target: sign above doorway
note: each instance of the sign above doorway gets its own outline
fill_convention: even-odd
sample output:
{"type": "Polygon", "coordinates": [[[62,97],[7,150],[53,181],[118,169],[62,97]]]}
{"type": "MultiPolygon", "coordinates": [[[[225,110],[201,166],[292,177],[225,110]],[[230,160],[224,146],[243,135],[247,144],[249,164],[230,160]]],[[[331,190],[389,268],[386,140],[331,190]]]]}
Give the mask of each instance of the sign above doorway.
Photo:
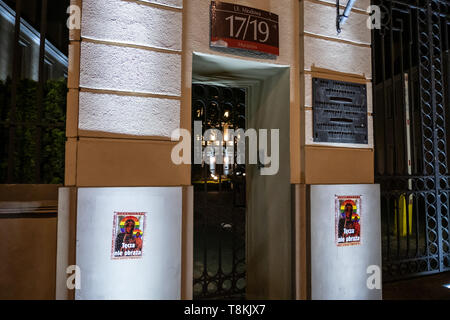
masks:
{"type": "Polygon", "coordinates": [[[221,2],[211,1],[211,31],[210,46],[213,48],[221,48],[236,49],[265,54],[275,56],[279,56],[279,28],[278,15],[265,11],[244,6],[221,2]]]}

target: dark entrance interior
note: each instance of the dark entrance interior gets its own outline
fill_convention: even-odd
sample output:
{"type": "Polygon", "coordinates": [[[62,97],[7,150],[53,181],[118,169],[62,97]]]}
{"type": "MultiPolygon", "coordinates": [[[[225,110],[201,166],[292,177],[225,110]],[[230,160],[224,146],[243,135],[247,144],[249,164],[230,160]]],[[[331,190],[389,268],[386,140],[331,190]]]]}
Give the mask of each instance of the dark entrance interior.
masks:
{"type": "Polygon", "coordinates": [[[192,164],[192,184],[194,188],[194,299],[215,299],[219,298],[238,299],[245,299],[246,276],[245,226],[246,220],[246,175],[245,164],[237,164],[236,153],[237,144],[236,139],[228,139],[227,130],[241,128],[245,130],[246,117],[246,89],[204,84],[193,84],[192,91],[192,120],[202,123],[202,133],[206,138],[194,137],[202,140],[202,152],[207,153],[202,164],[192,164]],[[216,129],[225,134],[222,138],[210,142],[204,131],[209,129],[216,129]],[[214,145],[214,150],[222,148],[224,156],[223,164],[216,163],[214,153],[205,149],[214,145]]]}
{"type": "Polygon", "coordinates": [[[204,162],[192,163],[192,183],[194,187],[194,280],[193,296],[197,299],[244,299],[287,299],[292,297],[292,244],[291,224],[292,220],[290,172],[290,67],[202,53],[193,53],[192,74],[192,118],[194,135],[192,148],[194,157],[203,148],[204,162]],[[221,150],[224,156],[223,164],[211,165],[211,157],[221,150]],[[228,158],[234,149],[234,163],[228,158]],[[194,130],[200,123],[202,130],[194,130]],[[230,138],[234,128],[234,139],[230,138]],[[217,130],[213,136],[211,129],[217,130]],[[214,147],[214,153],[208,147],[214,147]]]}
{"type": "Polygon", "coordinates": [[[383,276],[384,282],[447,271],[450,269],[449,224],[450,198],[449,159],[448,155],[450,139],[449,104],[449,46],[450,2],[437,0],[409,1],[374,0],[372,4],[380,6],[383,15],[381,29],[373,30],[372,38],[374,99],[375,173],[376,180],[381,186],[383,276]]]}

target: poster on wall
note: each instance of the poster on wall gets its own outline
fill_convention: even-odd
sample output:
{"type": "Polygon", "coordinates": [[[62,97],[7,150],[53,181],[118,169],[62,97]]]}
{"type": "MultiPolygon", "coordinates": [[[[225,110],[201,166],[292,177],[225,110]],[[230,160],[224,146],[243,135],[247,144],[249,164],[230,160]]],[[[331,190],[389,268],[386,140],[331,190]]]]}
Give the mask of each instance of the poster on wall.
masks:
{"type": "Polygon", "coordinates": [[[132,259],[141,258],[143,253],[143,246],[146,212],[114,212],[112,246],[111,259],[132,259]]]}
{"type": "Polygon", "coordinates": [[[279,28],[278,15],[266,11],[229,3],[215,1],[211,1],[211,31],[210,46],[216,48],[226,48],[237,49],[261,53],[272,56],[279,56],[279,28]]]}
{"type": "Polygon", "coordinates": [[[361,196],[345,196],[335,195],[335,224],[336,242],[337,246],[344,246],[357,245],[361,244],[361,196]]]}

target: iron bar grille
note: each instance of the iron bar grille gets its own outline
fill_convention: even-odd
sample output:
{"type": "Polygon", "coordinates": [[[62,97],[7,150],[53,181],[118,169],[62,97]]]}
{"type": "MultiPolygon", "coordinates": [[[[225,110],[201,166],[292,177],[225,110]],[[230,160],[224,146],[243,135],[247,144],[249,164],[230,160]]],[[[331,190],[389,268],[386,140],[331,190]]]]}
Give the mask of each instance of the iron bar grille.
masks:
{"type": "MultiPolygon", "coordinates": [[[[192,182],[194,189],[194,299],[245,299],[246,277],[245,243],[246,199],[245,165],[239,165],[236,156],[236,139],[227,141],[226,145],[234,150],[233,156],[234,160],[231,168],[225,168],[225,162],[221,165],[217,164],[213,172],[205,158],[209,155],[204,151],[205,157],[202,164],[192,164],[192,182]]],[[[231,129],[245,128],[246,100],[246,93],[245,89],[196,84],[193,85],[192,116],[193,121],[200,121],[202,125],[202,133],[205,137],[205,130],[216,129],[226,133],[226,128],[231,129]]],[[[203,147],[209,143],[203,139],[203,147]]]]}
{"type": "Polygon", "coordinates": [[[11,34],[6,27],[2,29],[1,37],[12,40],[12,49],[0,46],[0,50],[11,50],[3,53],[3,57],[9,57],[8,69],[12,71],[0,80],[0,182],[9,184],[18,183],[63,183],[64,175],[64,160],[66,104],[67,85],[65,79],[55,80],[50,80],[49,68],[46,50],[46,42],[48,43],[49,27],[51,36],[58,33],[59,39],[60,47],[66,47],[62,44],[68,42],[68,32],[65,22],[67,17],[66,10],[69,5],[69,1],[41,0],[32,1],[16,0],[6,0],[6,5],[10,6],[15,15],[14,29],[11,34]],[[37,29],[39,40],[37,61],[31,58],[33,50],[23,44],[27,41],[23,36],[25,29],[30,30],[27,20],[37,29]],[[37,82],[27,77],[34,69],[38,70],[37,82]],[[65,21],[61,24],[54,21],[59,20],[65,21]],[[53,28],[58,29],[57,33],[53,28]]]}
{"type": "Polygon", "coordinates": [[[374,103],[375,167],[375,179],[381,186],[383,280],[387,281],[450,270],[449,229],[449,205],[450,191],[449,160],[447,156],[449,127],[449,45],[450,3],[446,1],[401,1],[375,0],[371,3],[380,7],[382,15],[381,29],[372,29],[372,44],[374,103]]]}

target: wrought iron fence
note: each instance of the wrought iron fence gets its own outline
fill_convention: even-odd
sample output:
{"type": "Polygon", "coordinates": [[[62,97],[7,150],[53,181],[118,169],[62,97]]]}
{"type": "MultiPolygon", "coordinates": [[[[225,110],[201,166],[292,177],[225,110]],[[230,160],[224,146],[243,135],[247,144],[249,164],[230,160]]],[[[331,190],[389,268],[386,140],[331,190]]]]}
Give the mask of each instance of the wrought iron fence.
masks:
{"type": "Polygon", "coordinates": [[[450,270],[449,225],[449,208],[450,184],[448,150],[450,141],[449,118],[449,46],[450,2],[437,0],[404,1],[390,0],[375,0],[371,3],[380,7],[383,14],[381,29],[373,30],[372,39],[374,98],[375,166],[376,182],[381,184],[383,275],[385,281],[450,270]]]}

